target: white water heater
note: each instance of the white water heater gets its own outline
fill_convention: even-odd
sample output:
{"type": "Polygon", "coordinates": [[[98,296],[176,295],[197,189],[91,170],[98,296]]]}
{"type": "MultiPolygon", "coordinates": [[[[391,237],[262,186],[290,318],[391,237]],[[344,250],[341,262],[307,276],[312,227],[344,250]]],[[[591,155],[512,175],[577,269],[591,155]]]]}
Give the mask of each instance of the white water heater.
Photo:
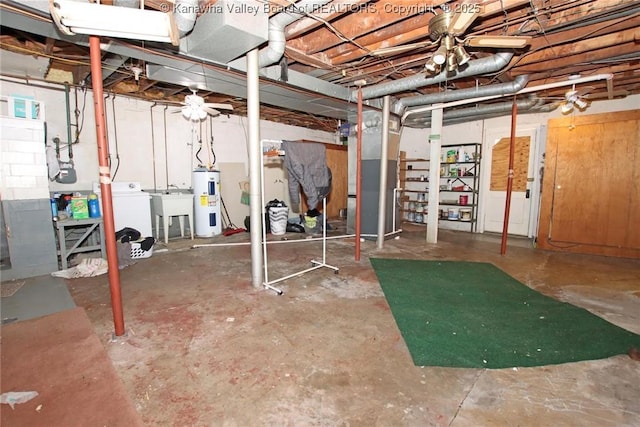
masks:
{"type": "Polygon", "coordinates": [[[215,170],[210,170],[203,168],[193,170],[194,213],[195,221],[195,234],[199,237],[211,237],[222,233],[222,221],[220,205],[221,205],[220,188],[220,172],[215,170]]]}

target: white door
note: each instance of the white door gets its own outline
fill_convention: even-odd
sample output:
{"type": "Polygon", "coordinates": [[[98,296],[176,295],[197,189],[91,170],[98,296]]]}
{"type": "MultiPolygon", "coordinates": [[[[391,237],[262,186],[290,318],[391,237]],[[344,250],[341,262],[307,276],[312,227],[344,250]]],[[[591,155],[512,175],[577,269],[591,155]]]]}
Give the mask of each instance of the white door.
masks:
{"type": "MultiPolygon", "coordinates": [[[[534,180],[537,174],[535,170],[536,140],[536,129],[530,129],[517,132],[514,154],[512,189],[509,216],[508,234],[532,237],[534,216],[537,215],[537,194],[533,194],[537,186],[534,180]]],[[[508,174],[510,139],[510,129],[496,129],[487,131],[485,140],[486,146],[483,155],[483,163],[486,173],[486,182],[484,205],[484,231],[502,233],[504,220],[508,174]]]]}

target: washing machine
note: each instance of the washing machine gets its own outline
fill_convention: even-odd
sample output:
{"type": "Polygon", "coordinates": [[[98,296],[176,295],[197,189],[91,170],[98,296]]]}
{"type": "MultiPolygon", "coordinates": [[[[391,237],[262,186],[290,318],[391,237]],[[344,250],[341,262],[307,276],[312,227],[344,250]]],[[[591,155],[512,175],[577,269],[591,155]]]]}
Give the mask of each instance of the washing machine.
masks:
{"type": "MultiPolygon", "coordinates": [[[[111,184],[112,194],[112,203],[113,209],[115,230],[116,232],[126,227],[135,229],[140,232],[142,237],[147,237],[152,236],[151,198],[150,194],[142,190],[140,182],[114,182],[111,184]]],[[[99,183],[93,182],[93,192],[99,196],[101,213],[105,214],[102,205],[102,199],[99,183]]]]}

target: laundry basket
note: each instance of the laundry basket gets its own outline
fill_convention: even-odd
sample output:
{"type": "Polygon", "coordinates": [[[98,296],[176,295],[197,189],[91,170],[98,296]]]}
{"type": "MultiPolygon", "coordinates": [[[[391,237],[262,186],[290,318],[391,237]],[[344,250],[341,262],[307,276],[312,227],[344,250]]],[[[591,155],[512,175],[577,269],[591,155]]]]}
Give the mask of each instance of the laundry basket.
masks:
{"type": "Polygon", "coordinates": [[[275,235],[282,235],[286,233],[286,229],[288,218],[288,214],[289,210],[287,206],[283,207],[268,207],[269,211],[270,227],[271,233],[275,235]]]}
{"type": "MultiPolygon", "coordinates": [[[[131,247],[131,258],[133,259],[137,259],[148,258],[152,256],[153,252],[153,245],[147,250],[146,251],[142,249],[141,244],[140,242],[132,241],[131,243],[130,241],[131,247]]],[[[155,245],[155,241],[154,239],[154,243],[155,245]]]]}

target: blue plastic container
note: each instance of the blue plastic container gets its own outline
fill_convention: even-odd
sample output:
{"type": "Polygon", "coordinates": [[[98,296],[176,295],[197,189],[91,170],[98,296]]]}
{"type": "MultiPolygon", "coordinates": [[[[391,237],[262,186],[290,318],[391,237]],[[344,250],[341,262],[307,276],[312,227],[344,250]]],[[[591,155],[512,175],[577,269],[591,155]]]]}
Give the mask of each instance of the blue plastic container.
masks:
{"type": "Polygon", "coordinates": [[[99,204],[99,201],[96,194],[91,194],[88,199],[88,203],[89,217],[93,218],[97,218],[101,216],[99,204]]]}

